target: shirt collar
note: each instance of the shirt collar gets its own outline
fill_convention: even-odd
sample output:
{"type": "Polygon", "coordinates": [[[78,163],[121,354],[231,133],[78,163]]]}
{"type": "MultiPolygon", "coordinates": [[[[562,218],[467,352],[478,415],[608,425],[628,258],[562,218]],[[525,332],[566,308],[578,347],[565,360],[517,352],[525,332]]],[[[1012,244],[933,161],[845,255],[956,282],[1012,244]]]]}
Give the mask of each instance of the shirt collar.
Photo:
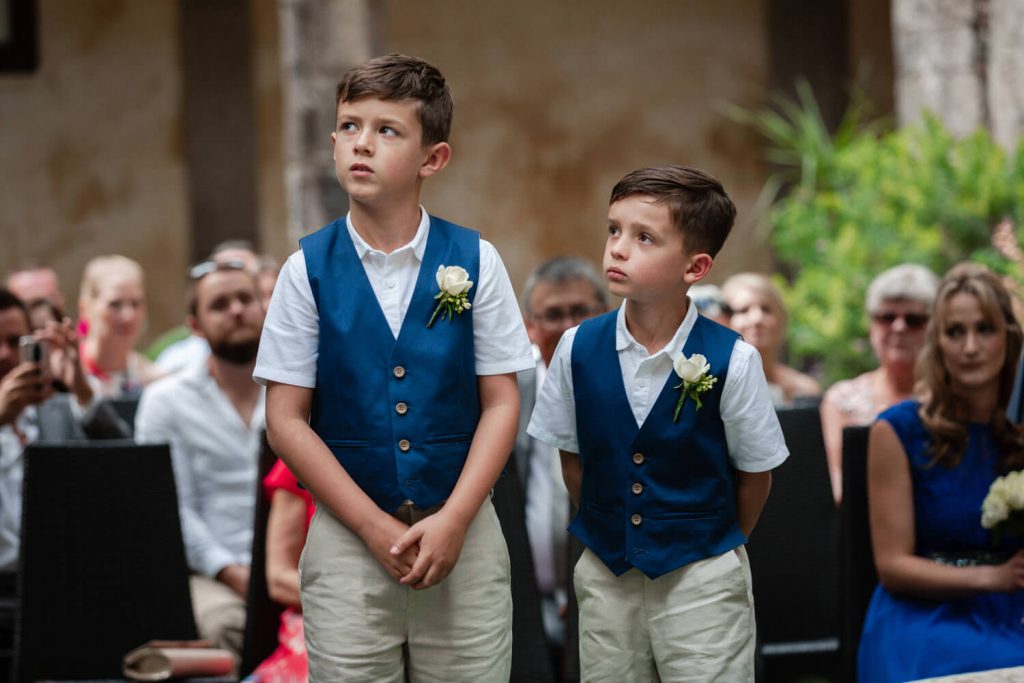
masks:
{"type": "MultiPolygon", "coordinates": [[[[680,354],[696,321],[698,313],[692,301],[687,296],[687,311],[681,323],[670,341],[658,352],[649,356],[653,358],[662,354],[666,354],[673,359],[680,354]]],[[[648,355],[645,347],[635,340],[628,330],[625,319],[626,300],[623,300],[616,317],[616,351],[621,352],[633,346],[642,351],[644,355],[648,355]]]]}
{"type": "MultiPolygon", "coordinates": [[[[422,261],[425,250],[430,221],[429,217],[424,208],[420,205],[420,220],[416,233],[410,242],[391,253],[395,253],[407,249],[411,249],[417,260],[422,261]]],[[[346,225],[348,233],[351,238],[359,259],[363,260],[368,253],[384,253],[371,247],[359,234],[353,226],[350,212],[346,217],[346,225]]]]}

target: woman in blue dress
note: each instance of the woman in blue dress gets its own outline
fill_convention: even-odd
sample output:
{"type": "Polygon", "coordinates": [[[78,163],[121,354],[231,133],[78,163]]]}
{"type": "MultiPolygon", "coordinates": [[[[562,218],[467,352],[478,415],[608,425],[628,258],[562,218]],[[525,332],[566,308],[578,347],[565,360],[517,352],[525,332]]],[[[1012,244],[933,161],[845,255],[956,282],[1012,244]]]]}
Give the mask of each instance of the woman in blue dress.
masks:
{"type": "Polygon", "coordinates": [[[1024,665],[1024,553],[1018,538],[993,547],[990,534],[980,525],[981,505],[992,481],[1002,473],[1024,467],[1024,432],[1004,417],[1024,334],[1013,313],[1009,295],[999,279],[982,265],[962,263],[946,273],[937,296],[917,370],[919,399],[901,403],[882,413],[870,432],[868,463],[870,522],[879,585],[868,609],[858,657],[858,680],[865,682],[905,681],[955,673],[1024,665]]]}

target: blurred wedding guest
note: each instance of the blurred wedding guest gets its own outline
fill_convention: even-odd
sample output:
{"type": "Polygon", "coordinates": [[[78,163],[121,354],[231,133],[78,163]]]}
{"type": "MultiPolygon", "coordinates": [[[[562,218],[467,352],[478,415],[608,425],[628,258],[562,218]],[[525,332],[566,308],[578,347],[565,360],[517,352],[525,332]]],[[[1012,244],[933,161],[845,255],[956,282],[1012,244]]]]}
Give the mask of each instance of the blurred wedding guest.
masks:
{"type": "Polygon", "coordinates": [[[252,380],[264,313],[253,274],[240,263],[209,261],[192,268],[188,323],[191,330],[208,342],[212,353],[205,361],[154,383],[143,392],[136,416],[136,439],[141,443],[170,443],[187,561],[194,574],[190,580],[194,612],[200,635],[240,655],[245,621],[245,599],[249,580],[258,459],[264,422],[265,389],[252,380]]]}
{"type": "Polygon", "coordinates": [[[961,263],[947,273],[940,284],[917,369],[916,397],[883,411],[870,431],[868,455],[868,494],[872,543],[879,582],[866,615],[858,656],[857,676],[862,682],[887,683],[1024,665],[1024,555],[1019,538],[996,537],[981,525],[982,503],[995,476],[1024,467],[1024,433],[1004,415],[1023,335],[1013,312],[1010,298],[1000,279],[980,264],[961,263]]]}
{"type": "MultiPolygon", "coordinates": [[[[20,360],[19,339],[31,334],[28,312],[23,303],[7,289],[0,289],[0,597],[14,597],[19,559],[24,447],[35,441],[70,441],[91,438],[129,438],[130,429],[107,404],[97,399],[89,384],[79,361],[75,336],[69,321],[36,334],[49,358],[44,364],[20,360]],[[71,393],[53,393],[54,380],[70,388],[71,393]]],[[[11,647],[12,624],[4,622],[0,616],[0,648],[11,647]]]]}
{"type": "MultiPolygon", "coordinates": [[[[208,358],[210,352],[209,345],[205,339],[191,332],[186,325],[169,331],[165,336],[171,336],[176,340],[165,346],[155,359],[155,363],[162,373],[170,374],[204,361],[208,358]]],[[[230,263],[237,267],[242,267],[256,275],[260,273],[260,260],[249,240],[231,239],[220,243],[214,247],[207,260],[217,263],[230,263]]],[[[263,287],[260,283],[261,300],[265,311],[267,302],[263,299],[263,287]]]]}
{"type": "Polygon", "coordinates": [[[865,307],[870,320],[869,340],[879,367],[851,379],[837,382],[825,393],[820,407],[822,427],[833,493],[837,504],[842,500],[842,432],[845,427],[870,424],[882,410],[911,396],[914,382],[914,364],[925,340],[925,330],[939,281],[938,277],[924,265],[902,264],[885,271],[873,279],[867,289],[865,307]]]}
{"type": "Polygon", "coordinates": [[[299,582],[298,566],[309,525],[315,509],[313,499],[309,491],[299,485],[295,477],[283,462],[278,460],[263,482],[270,504],[266,538],[266,576],[268,593],[273,600],[287,607],[281,616],[278,637],[278,648],[245,679],[245,683],[305,683],[308,679],[308,661],[305,644],[299,582]]]}
{"type": "Polygon", "coordinates": [[[85,266],[79,293],[79,327],[85,331],[80,347],[81,360],[94,391],[107,398],[133,398],[139,395],[143,387],[163,374],[135,348],[142,334],[146,315],[146,303],[142,268],[136,261],[120,255],[94,257],[85,266]]]}
{"type": "Polygon", "coordinates": [[[728,309],[726,305],[720,288],[712,284],[698,284],[691,286],[687,294],[696,307],[698,312],[714,321],[724,325],[728,325],[729,319],[728,309]]]}
{"type": "Polygon", "coordinates": [[[513,458],[525,495],[526,526],[531,547],[535,576],[542,601],[542,614],[545,632],[556,666],[559,665],[565,638],[564,611],[567,602],[569,585],[567,558],[569,513],[570,507],[568,493],[562,479],[560,458],[557,450],[529,436],[526,429],[549,362],[562,335],[569,328],[608,309],[608,299],[603,279],[588,261],[575,256],[560,256],[544,262],[527,279],[521,298],[527,332],[533,348],[537,368],[518,373],[520,392],[520,425],[513,458]]]}
{"type": "Polygon", "coordinates": [[[820,386],[814,378],[784,364],[780,358],[786,339],[788,316],[779,291],[766,275],[748,272],[731,276],[722,287],[724,301],[730,312],[729,326],[741,334],[746,342],[754,346],[759,352],[773,403],[776,407],[791,405],[797,398],[818,396],[821,392],[820,386]]]}
{"type": "Polygon", "coordinates": [[[12,272],[7,276],[6,287],[26,305],[41,300],[46,300],[52,303],[61,313],[58,319],[62,319],[65,308],[65,296],[61,290],[58,276],[51,267],[39,265],[29,265],[12,272]]]}
{"type": "Polygon", "coordinates": [[[267,309],[280,271],[280,264],[276,259],[268,255],[260,255],[258,263],[257,277],[262,301],[265,310],[267,309]]]}
{"type": "Polygon", "coordinates": [[[62,311],[53,303],[47,299],[37,299],[25,305],[29,312],[31,327],[33,332],[44,330],[51,324],[59,325],[63,322],[64,316],[62,311]]]}

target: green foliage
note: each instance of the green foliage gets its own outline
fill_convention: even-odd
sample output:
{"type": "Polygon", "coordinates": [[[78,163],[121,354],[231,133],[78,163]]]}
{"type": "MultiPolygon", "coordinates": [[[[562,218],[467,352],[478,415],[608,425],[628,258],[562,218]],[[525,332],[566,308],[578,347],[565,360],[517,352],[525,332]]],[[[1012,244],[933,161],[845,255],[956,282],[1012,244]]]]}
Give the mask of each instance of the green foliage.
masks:
{"type": "Polygon", "coordinates": [[[956,140],[935,116],[926,116],[920,125],[884,132],[879,122],[865,122],[863,101],[857,97],[834,134],[828,133],[808,85],[799,84],[797,101],[777,101],[775,109],[754,113],[732,111],[733,117],[753,125],[768,141],[767,158],[779,166],[768,187],[787,187],[788,193],[775,201],[770,212],[770,239],[782,274],[776,277],[790,312],[789,360],[797,366],[819,369],[826,383],[853,376],[876,365],[867,341],[868,321],[863,307],[866,287],[876,274],[901,262],[923,263],[940,275],[960,260],[980,260],[998,272],[1020,278],[1020,264],[993,246],[993,231],[1004,218],[1012,219],[1018,244],[1024,204],[1024,145],[1008,156],[984,130],[956,140]]]}

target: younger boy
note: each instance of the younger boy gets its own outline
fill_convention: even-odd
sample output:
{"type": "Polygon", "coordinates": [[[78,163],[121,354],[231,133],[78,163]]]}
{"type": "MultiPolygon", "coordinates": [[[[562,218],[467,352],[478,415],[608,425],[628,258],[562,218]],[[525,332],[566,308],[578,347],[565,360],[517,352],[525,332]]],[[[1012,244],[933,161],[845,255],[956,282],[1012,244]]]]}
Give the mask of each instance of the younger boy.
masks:
{"type": "Polygon", "coordinates": [[[770,490],[770,471],[788,456],[756,350],[732,331],[699,315],[686,296],[689,288],[708,273],[734,222],[735,208],[719,182],[704,172],[680,166],[641,169],[625,176],[612,190],[604,264],[610,292],[625,298],[622,307],[567,331],[558,346],[527,431],[561,450],[564,478],[579,511],[569,528],[587,547],[576,567],[574,581],[580,609],[580,659],[584,681],[753,681],[755,630],[749,568],[743,544],[753,528],[770,490]]]}
{"type": "Polygon", "coordinates": [[[510,667],[511,610],[508,551],[488,495],[512,448],[519,413],[515,372],[533,366],[532,355],[508,276],[496,251],[475,232],[427,215],[418,204],[422,180],[443,170],[450,157],[451,95],[438,69],[418,59],[390,54],[351,69],[337,86],[336,129],[331,136],[338,179],[350,198],[350,214],[306,237],[283,268],[270,305],[254,376],[267,384],[267,429],[272,447],[319,500],[299,568],[311,682],[402,681],[405,668],[410,680],[507,681],[510,667]]]}

